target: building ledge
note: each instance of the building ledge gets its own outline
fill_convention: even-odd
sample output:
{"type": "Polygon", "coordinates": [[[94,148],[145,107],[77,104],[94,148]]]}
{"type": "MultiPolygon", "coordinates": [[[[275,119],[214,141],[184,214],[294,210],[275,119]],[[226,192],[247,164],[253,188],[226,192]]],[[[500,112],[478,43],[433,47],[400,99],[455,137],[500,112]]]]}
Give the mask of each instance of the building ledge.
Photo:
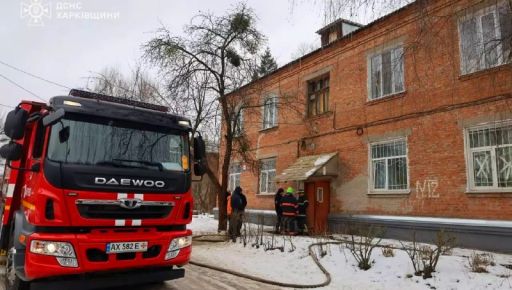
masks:
{"type": "Polygon", "coordinates": [[[463,81],[472,79],[487,75],[492,73],[500,71],[511,70],[512,68],[512,63],[506,63],[490,68],[484,69],[474,72],[466,74],[463,74],[458,77],[459,80],[463,81]]]}
{"type": "Polygon", "coordinates": [[[376,99],[371,100],[367,100],[366,105],[370,106],[373,105],[379,104],[385,102],[402,98],[405,96],[407,91],[404,91],[400,92],[392,94],[376,99]]]}

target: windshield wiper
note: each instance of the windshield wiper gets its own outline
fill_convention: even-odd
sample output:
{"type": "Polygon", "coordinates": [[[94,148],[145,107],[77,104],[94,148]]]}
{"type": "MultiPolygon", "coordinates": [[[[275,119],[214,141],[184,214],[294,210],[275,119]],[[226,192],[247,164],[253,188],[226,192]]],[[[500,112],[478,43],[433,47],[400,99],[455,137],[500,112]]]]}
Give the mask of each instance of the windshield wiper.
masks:
{"type": "Polygon", "coordinates": [[[115,158],[111,160],[113,161],[133,163],[138,163],[147,166],[151,166],[156,167],[161,171],[163,171],[163,165],[159,162],[154,162],[142,160],[137,160],[121,159],[117,159],[115,158]]]}
{"type": "Polygon", "coordinates": [[[124,163],[117,161],[103,160],[95,163],[95,165],[102,165],[118,167],[136,168],[145,168],[142,166],[135,166],[126,164],[122,164],[124,163]]]}

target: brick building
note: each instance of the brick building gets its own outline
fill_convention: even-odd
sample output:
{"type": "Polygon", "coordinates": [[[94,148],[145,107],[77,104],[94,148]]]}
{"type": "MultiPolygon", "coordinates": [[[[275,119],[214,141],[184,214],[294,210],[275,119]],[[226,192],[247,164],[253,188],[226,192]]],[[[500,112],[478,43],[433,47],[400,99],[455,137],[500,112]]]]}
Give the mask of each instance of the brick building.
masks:
{"type": "Polygon", "coordinates": [[[384,224],[397,236],[404,235],[409,227],[423,228],[426,233],[442,228],[450,228],[459,233],[469,246],[474,246],[472,234],[496,234],[510,243],[502,250],[511,251],[512,234],[512,69],[510,64],[512,31],[511,1],[460,0],[456,1],[432,0],[414,2],[365,26],[341,19],[319,30],[322,47],[231,93],[228,97],[239,100],[243,122],[242,137],[247,139],[252,154],[258,165],[254,169],[234,156],[230,172],[230,187],[239,184],[245,189],[250,209],[273,210],[273,195],[277,187],[293,186],[306,191],[312,204],[308,213],[308,224],[319,232],[348,220],[384,224]]]}

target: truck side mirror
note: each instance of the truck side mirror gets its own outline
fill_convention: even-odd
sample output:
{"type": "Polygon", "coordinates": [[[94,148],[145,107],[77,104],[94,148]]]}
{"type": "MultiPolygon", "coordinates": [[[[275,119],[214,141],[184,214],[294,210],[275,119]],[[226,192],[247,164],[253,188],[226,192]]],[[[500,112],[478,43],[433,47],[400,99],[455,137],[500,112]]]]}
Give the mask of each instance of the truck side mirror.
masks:
{"type": "Polygon", "coordinates": [[[46,116],[42,119],[43,126],[47,127],[56,123],[65,115],[65,112],[63,108],[61,108],[53,112],[46,116]]]}
{"type": "Polygon", "coordinates": [[[13,161],[20,160],[22,155],[22,145],[19,144],[15,142],[12,141],[0,147],[0,156],[8,161],[13,161]]]}
{"type": "Polygon", "coordinates": [[[201,135],[194,137],[194,171],[195,175],[200,176],[204,175],[206,173],[207,169],[206,152],[206,148],[205,143],[201,135]]]}
{"type": "Polygon", "coordinates": [[[28,118],[28,112],[24,110],[19,107],[9,112],[6,118],[4,126],[4,131],[5,135],[14,140],[21,140],[24,136],[25,128],[28,118]]]}

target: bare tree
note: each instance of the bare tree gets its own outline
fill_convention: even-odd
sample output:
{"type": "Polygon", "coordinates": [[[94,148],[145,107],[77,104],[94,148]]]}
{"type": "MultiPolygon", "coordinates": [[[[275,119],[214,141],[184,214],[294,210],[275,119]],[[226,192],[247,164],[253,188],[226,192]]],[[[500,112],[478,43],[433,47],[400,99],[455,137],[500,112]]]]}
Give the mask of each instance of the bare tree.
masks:
{"type": "Polygon", "coordinates": [[[164,105],[170,105],[162,93],[163,89],[159,86],[157,81],[151,78],[141,64],[136,64],[134,68],[127,74],[123,74],[120,70],[114,67],[106,67],[99,72],[91,74],[87,79],[86,89],[98,93],[135,100],[164,105]]]}
{"type": "MultiPolygon", "coordinates": [[[[233,152],[233,141],[236,136],[235,131],[240,110],[233,103],[228,94],[250,81],[255,68],[255,59],[264,40],[263,35],[255,28],[256,18],[253,11],[244,4],[239,4],[222,16],[216,16],[210,13],[200,13],[193,18],[191,23],[185,27],[185,37],[173,35],[166,27],[160,28],[157,36],[145,45],[145,58],[150,62],[160,67],[162,73],[168,79],[167,86],[170,92],[176,92],[175,96],[182,96],[188,89],[189,84],[200,82],[205,95],[217,105],[224,120],[233,120],[233,122],[226,122],[221,142],[225,142],[224,150],[221,154],[221,184],[211,170],[206,174],[216,182],[219,206],[219,230],[227,230],[226,200],[223,193],[227,190],[229,165],[233,152]]],[[[208,102],[199,104],[209,106],[208,102]]],[[[215,108],[215,104],[210,107],[215,108]]]]}
{"type": "Polygon", "coordinates": [[[297,59],[319,48],[319,45],[315,43],[302,42],[297,48],[296,51],[291,54],[291,58],[293,59],[297,59]]]}

